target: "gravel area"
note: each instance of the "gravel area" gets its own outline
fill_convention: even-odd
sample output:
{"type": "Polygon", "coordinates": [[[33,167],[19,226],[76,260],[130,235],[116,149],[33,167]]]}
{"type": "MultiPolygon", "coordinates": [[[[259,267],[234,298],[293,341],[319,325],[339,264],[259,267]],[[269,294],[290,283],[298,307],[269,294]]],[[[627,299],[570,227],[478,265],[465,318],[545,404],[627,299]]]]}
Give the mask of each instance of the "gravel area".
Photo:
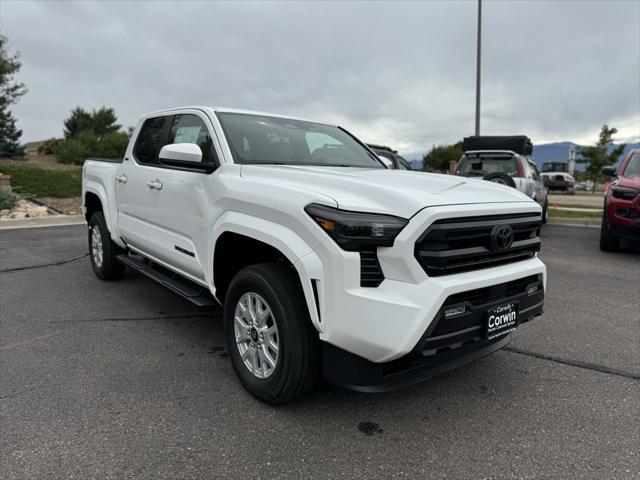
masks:
{"type": "Polygon", "coordinates": [[[46,205],[58,212],[67,215],[74,215],[82,213],[82,200],[80,196],[76,197],[65,198],[43,197],[37,198],[37,201],[46,205]]]}

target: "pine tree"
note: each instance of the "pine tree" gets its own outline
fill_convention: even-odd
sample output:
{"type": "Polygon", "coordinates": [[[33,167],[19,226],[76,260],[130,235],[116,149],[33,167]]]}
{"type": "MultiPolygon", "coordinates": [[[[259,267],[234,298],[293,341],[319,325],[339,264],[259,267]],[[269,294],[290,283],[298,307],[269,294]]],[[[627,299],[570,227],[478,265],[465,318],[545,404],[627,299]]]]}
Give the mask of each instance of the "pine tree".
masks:
{"type": "Polygon", "coordinates": [[[12,157],[14,158],[24,156],[24,150],[19,141],[23,131],[17,129],[16,122],[9,109],[10,105],[15,104],[20,96],[24,95],[26,91],[24,84],[15,82],[13,77],[19,70],[21,65],[19,52],[12,55],[9,54],[9,39],[0,33],[0,158],[12,157]]]}
{"type": "Polygon", "coordinates": [[[24,154],[24,149],[20,144],[19,140],[22,134],[22,131],[16,128],[16,122],[11,113],[6,107],[0,106],[0,158],[21,158],[24,154]]]}

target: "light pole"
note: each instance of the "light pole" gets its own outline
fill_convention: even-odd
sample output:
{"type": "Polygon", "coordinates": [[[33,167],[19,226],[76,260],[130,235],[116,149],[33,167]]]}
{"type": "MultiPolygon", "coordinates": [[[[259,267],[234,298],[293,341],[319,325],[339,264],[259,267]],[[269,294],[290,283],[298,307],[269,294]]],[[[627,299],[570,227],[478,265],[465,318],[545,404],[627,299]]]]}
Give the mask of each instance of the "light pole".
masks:
{"type": "Polygon", "coordinates": [[[480,105],[481,83],[481,22],[482,4],[482,0],[478,0],[477,29],[477,53],[476,76],[476,99],[475,122],[475,134],[476,136],[480,135],[480,105]]]}

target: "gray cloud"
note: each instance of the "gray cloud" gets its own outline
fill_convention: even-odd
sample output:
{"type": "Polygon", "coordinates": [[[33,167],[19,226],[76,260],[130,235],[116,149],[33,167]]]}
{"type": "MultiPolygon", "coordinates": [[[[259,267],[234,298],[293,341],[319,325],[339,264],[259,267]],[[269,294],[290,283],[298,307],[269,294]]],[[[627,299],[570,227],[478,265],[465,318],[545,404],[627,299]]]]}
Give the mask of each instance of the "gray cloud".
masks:
{"type": "MultiPolygon", "coordinates": [[[[27,141],[61,134],[62,121],[76,104],[89,109],[105,105],[114,107],[123,125],[133,125],[144,112],[188,104],[222,105],[292,114],[344,125],[366,141],[387,143],[407,152],[423,152],[433,144],[457,140],[473,132],[475,83],[475,2],[234,2],[48,2],[32,3],[3,1],[0,5],[0,27],[24,57],[20,77],[30,91],[13,110],[27,141]]],[[[535,141],[590,140],[604,121],[619,127],[621,136],[640,137],[640,3],[631,1],[503,2],[485,0],[483,14],[483,134],[528,133],[535,141]]]]}

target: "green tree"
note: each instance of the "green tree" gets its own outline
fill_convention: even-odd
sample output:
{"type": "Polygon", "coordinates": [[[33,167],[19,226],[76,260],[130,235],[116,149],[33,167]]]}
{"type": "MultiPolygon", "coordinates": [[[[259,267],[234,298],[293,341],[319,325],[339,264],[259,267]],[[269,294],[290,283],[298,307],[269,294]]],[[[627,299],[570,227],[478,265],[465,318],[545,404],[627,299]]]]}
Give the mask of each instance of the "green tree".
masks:
{"type": "Polygon", "coordinates": [[[22,157],[24,154],[24,150],[19,141],[23,131],[17,129],[16,122],[9,109],[10,105],[15,104],[20,96],[24,95],[27,91],[24,84],[15,81],[14,76],[19,70],[21,65],[19,52],[10,56],[9,49],[9,39],[0,33],[0,158],[17,157],[22,157]]]}
{"type": "Polygon", "coordinates": [[[92,130],[92,118],[91,114],[80,107],[77,107],[72,110],[69,118],[64,121],[64,137],[67,139],[75,138],[82,132],[92,130]]]}
{"type": "Polygon", "coordinates": [[[93,132],[99,139],[108,133],[117,132],[121,126],[117,124],[117,118],[115,114],[114,109],[105,107],[89,112],[78,106],[72,110],[69,118],[64,121],[64,135],[66,139],[75,138],[79,136],[82,132],[89,131],[93,132]]]}
{"type": "Polygon", "coordinates": [[[462,141],[461,141],[454,144],[433,146],[430,151],[423,156],[423,170],[433,172],[448,172],[450,163],[452,161],[458,162],[463,154],[462,141]]]}
{"type": "Polygon", "coordinates": [[[579,147],[578,152],[581,158],[576,160],[576,162],[586,164],[585,171],[585,177],[593,182],[593,186],[592,191],[595,191],[596,185],[598,181],[605,180],[601,173],[602,167],[614,164],[623,152],[627,144],[620,144],[615,146],[609,154],[607,146],[613,143],[613,135],[617,134],[617,129],[604,124],[600,132],[598,141],[595,146],[579,147]]]}

